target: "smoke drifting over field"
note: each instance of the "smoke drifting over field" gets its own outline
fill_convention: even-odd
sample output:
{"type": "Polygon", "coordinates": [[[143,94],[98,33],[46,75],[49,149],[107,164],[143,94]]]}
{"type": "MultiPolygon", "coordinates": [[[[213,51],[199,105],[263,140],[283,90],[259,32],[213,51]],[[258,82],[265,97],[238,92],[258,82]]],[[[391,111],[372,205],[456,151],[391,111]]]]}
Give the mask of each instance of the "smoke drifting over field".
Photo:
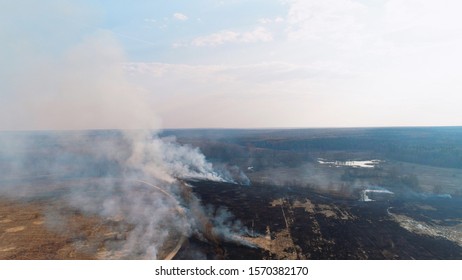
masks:
{"type": "MultiPolygon", "coordinates": [[[[122,219],[133,227],[118,255],[113,255],[109,252],[105,257],[156,258],[159,247],[173,233],[185,236],[198,231],[199,223],[194,213],[204,212],[190,207],[201,207],[199,203],[191,203],[180,196],[180,179],[202,179],[218,181],[231,180],[216,172],[198,149],[177,144],[174,139],[160,139],[154,131],[161,128],[147,91],[129,83],[124,77],[123,66],[125,62],[124,52],[111,33],[100,30],[79,38],[70,36],[68,32],[79,28],[70,20],[66,19],[68,8],[77,13],[73,3],[55,2],[42,3],[21,25],[16,25],[18,4],[8,4],[2,22],[11,30],[0,33],[1,42],[11,42],[7,45],[5,60],[11,67],[1,84],[0,130],[73,130],[73,132],[3,132],[0,136],[0,195],[15,199],[32,199],[42,195],[33,180],[45,179],[48,185],[60,185],[67,180],[65,200],[69,205],[85,213],[94,214],[110,219],[122,219]],[[27,26],[34,23],[33,18],[45,17],[52,14],[56,25],[37,26],[45,38],[37,38],[27,26]],[[53,42],[61,36],[64,31],[69,45],[64,49],[54,49],[53,42]],[[146,184],[141,184],[136,180],[144,180],[154,185],[150,191],[146,184]],[[93,129],[113,129],[109,131],[97,131],[93,129]]],[[[72,14],[73,20],[87,13],[72,14]]],[[[53,214],[48,214],[49,224],[53,224],[53,214]]],[[[34,6],[27,9],[33,12],[34,6]]]]}

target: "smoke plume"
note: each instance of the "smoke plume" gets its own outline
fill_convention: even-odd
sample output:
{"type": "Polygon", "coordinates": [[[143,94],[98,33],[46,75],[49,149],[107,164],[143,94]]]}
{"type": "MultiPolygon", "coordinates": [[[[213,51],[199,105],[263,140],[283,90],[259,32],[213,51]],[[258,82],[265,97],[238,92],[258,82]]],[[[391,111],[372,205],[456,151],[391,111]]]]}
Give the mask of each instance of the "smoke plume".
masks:
{"type": "MultiPolygon", "coordinates": [[[[3,62],[0,68],[0,100],[0,165],[0,195],[12,199],[33,199],[46,196],[55,196],[81,212],[116,221],[123,219],[129,233],[122,245],[109,248],[103,258],[157,258],[160,247],[173,235],[178,240],[200,230],[201,224],[194,213],[203,213],[196,199],[185,199],[181,194],[183,187],[179,179],[202,179],[227,182],[226,176],[217,172],[198,149],[180,145],[171,138],[159,138],[156,133],[161,124],[155,114],[155,107],[149,97],[153,92],[129,83],[125,77],[123,66],[127,61],[124,52],[113,33],[91,26],[99,23],[97,14],[70,1],[48,1],[44,3],[34,3],[15,1],[4,5],[0,22],[0,38],[3,43],[0,54],[3,62]]],[[[56,230],[65,226],[57,217],[59,212],[50,210],[47,216],[49,227],[56,230]]]]}

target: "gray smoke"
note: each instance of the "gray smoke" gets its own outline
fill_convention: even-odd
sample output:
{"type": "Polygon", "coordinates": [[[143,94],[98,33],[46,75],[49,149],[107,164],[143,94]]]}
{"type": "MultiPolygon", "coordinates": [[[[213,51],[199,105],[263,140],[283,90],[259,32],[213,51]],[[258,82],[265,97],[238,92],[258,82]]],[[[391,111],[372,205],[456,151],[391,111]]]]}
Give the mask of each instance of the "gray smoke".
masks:
{"type": "MultiPolygon", "coordinates": [[[[149,97],[153,92],[129,83],[122,66],[127,62],[124,52],[111,32],[88,27],[99,22],[95,13],[70,1],[48,1],[44,2],[16,1],[3,4],[0,20],[0,39],[2,43],[0,77],[0,137],[0,196],[16,199],[56,198],[87,215],[95,215],[125,224],[114,236],[125,241],[110,246],[102,258],[155,258],[161,246],[173,235],[177,239],[198,232],[201,224],[194,213],[203,213],[200,204],[183,199],[181,179],[201,179],[217,181],[228,181],[226,174],[219,174],[198,149],[180,145],[172,138],[159,138],[156,132],[161,126],[155,114],[155,107],[149,97]],[[127,231],[129,236],[117,237],[127,231]],[[46,17],[48,24],[41,22],[46,17]]],[[[47,216],[49,228],[55,230],[66,230],[66,220],[60,218],[59,210],[50,206],[47,216]]]]}
{"type": "MultiPolygon", "coordinates": [[[[64,208],[75,209],[88,216],[96,215],[108,221],[121,222],[126,225],[115,231],[115,235],[124,235],[120,241],[99,257],[106,258],[156,258],[164,243],[182,239],[193,234],[201,234],[204,229],[204,219],[216,219],[203,210],[200,202],[180,180],[185,179],[198,179],[218,181],[228,181],[226,177],[214,171],[213,167],[197,149],[180,145],[172,140],[159,138],[155,133],[144,131],[74,131],[72,132],[30,132],[0,133],[0,162],[2,173],[0,179],[0,196],[15,200],[30,200],[45,199],[53,204],[46,214],[46,223],[52,231],[66,231],[68,225],[65,216],[60,214],[64,208]],[[188,191],[190,198],[183,197],[183,191],[188,191]]],[[[221,238],[234,230],[235,226],[225,229],[231,223],[215,222],[213,231],[221,238]]],[[[93,252],[97,254],[97,248],[92,248],[93,252]]],[[[75,243],[77,247],[85,245],[75,243]]]]}

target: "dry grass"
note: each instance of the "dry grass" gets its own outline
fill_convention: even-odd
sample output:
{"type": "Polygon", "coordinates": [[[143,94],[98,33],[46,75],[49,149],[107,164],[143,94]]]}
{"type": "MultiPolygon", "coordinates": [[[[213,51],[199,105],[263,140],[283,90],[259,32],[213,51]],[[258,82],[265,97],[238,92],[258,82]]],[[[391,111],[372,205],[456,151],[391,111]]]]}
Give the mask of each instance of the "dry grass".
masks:
{"type": "MultiPolygon", "coordinates": [[[[65,231],[58,232],[47,227],[44,222],[44,210],[46,206],[40,203],[21,203],[4,200],[0,200],[0,259],[94,259],[93,253],[80,250],[73,242],[74,236],[65,231]]],[[[87,221],[76,221],[78,226],[85,223],[94,224],[94,220],[90,219],[87,221]]]]}

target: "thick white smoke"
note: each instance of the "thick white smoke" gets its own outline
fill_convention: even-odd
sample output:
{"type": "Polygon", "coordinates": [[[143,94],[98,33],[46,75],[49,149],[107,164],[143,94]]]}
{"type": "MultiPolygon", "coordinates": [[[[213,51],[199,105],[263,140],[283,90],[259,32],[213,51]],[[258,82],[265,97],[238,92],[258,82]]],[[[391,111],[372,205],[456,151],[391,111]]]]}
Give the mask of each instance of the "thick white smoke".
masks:
{"type": "MultiPolygon", "coordinates": [[[[160,139],[154,131],[160,127],[149,95],[155,92],[130,84],[125,77],[123,66],[127,61],[124,52],[111,32],[88,27],[87,23],[98,24],[92,13],[70,1],[51,1],[32,3],[28,1],[14,1],[4,5],[0,19],[0,34],[2,59],[0,93],[0,130],[45,130],[49,131],[70,130],[74,132],[0,133],[0,165],[2,172],[0,179],[0,195],[12,198],[34,198],[42,195],[33,180],[44,177],[50,185],[64,185],[66,203],[84,213],[95,214],[108,219],[121,219],[131,227],[122,248],[109,248],[105,258],[156,258],[159,248],[170,234],[187,236],[199,229],[194,214],[202,211],[188,209],[191,205],[181,197],[180,179],[203,179],[219,181],[227,181],[223,176],[214,171],[213,167],[197,149],[180,145],[172,139],[160,139]],[[154,186],[140,184],[138,180],[145,180],[154,186]],[[112,131],[93,131],[96,129],[112,129],[112,131]]],[[[48,215],[48,224],[54,224],[55,213],[48,215]]]]}
{"type": "Polygon", "coordinates": [[[132,152],[127,162],[128,166],[132,166],[140,170],[145,174],[170,182],[175,181],[175,178],[190,179],[201,179],[217,181],[225,181],[227,180],[213,170],[213,165],[206,161],[205,156],[197,149],[191,147],[179,145],[173,138],[153,138],[150,134],[139,132],[125,133],[125,138],[129,140],[132,144],[132,152]]]}

